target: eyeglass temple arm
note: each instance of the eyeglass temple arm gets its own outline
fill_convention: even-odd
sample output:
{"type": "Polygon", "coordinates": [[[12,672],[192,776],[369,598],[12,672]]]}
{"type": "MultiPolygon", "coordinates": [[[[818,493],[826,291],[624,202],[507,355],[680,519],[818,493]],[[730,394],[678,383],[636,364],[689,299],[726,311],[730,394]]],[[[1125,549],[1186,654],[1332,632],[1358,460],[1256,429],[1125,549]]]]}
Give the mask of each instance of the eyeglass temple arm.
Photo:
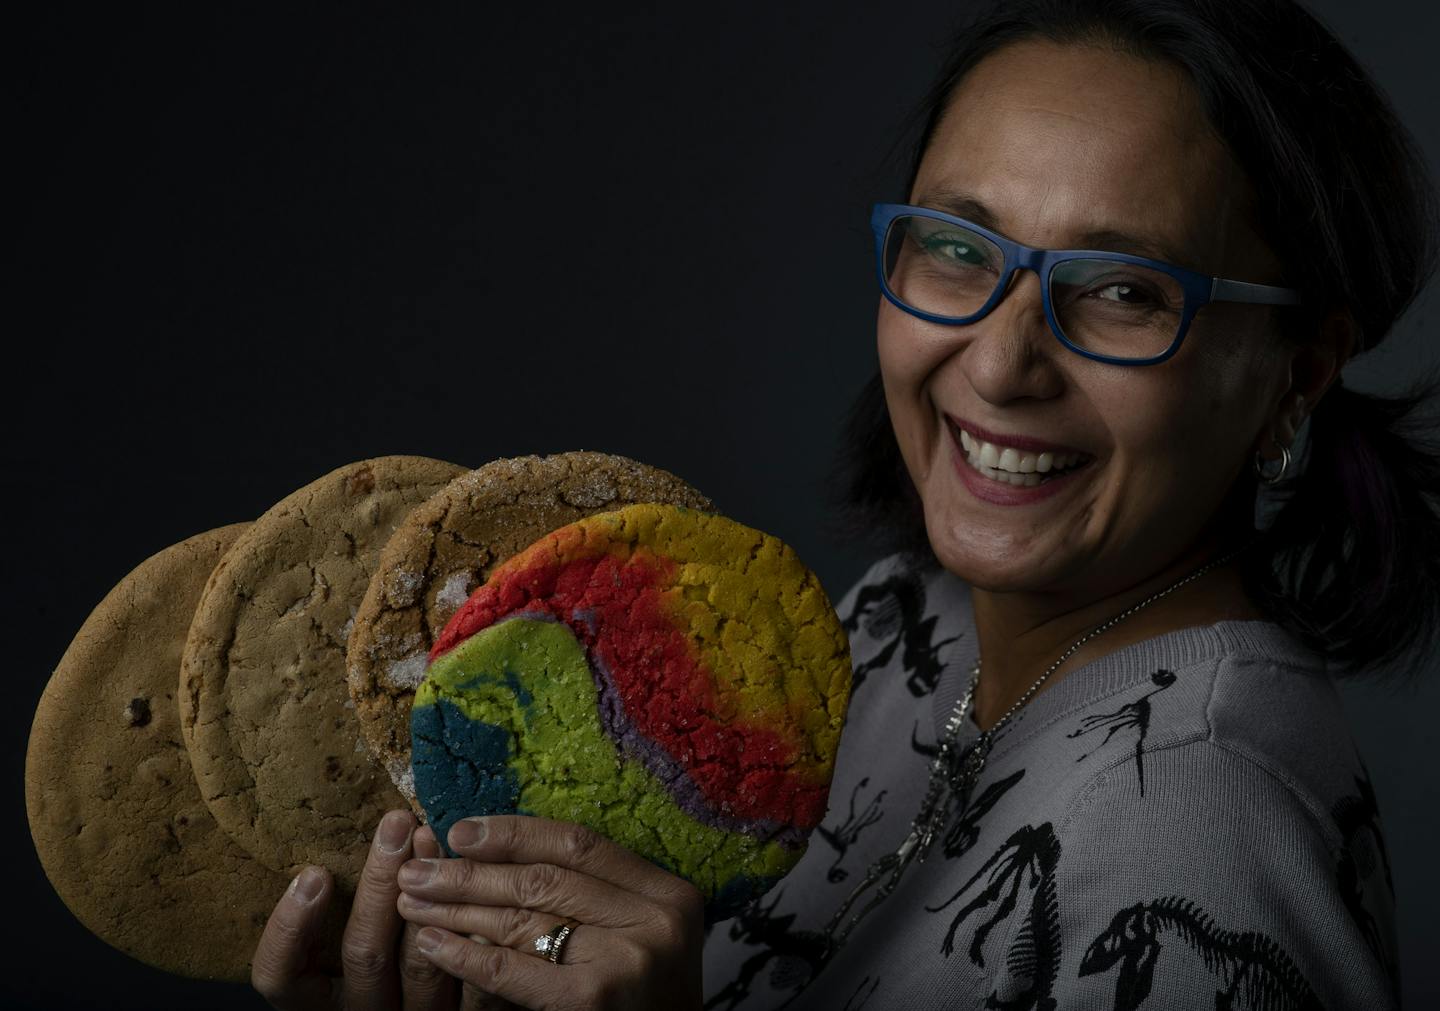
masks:
{"type": "Polygon", "coordinates": [[[1281,305],[1296,305],[1302,302],[1301,293],[1294,289],[1219,278],[1213,278],[1210,301],[1221,301],[1281,305]]]}

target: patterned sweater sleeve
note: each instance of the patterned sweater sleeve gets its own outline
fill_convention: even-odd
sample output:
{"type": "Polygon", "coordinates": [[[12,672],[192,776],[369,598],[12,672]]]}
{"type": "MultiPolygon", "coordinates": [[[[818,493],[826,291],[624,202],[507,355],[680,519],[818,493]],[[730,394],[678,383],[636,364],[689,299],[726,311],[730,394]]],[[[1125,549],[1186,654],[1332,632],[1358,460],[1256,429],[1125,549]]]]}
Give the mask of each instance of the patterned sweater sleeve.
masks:
{"type": "Polygon", "coordinates": [[[1145,752],[1143,793],[1131,760],[1102,769],[1076,796],[1054,831],[1037,833],[1050,843],[1032,855],[1029,913],[1012,918],[1000,991],[1001,1007],[1033,1006],[1025,997],[1048,992],[1055,1007],[1137,1009],[1173,1008],[1378,1009],[1398,1007],[1393,945],[1393,899],[1379,823],[1336,825],[1335,813],[1360,810],[1348,796],[1321,801],[1278,777],[1242,752],[1209,738],[1145,752]]]}

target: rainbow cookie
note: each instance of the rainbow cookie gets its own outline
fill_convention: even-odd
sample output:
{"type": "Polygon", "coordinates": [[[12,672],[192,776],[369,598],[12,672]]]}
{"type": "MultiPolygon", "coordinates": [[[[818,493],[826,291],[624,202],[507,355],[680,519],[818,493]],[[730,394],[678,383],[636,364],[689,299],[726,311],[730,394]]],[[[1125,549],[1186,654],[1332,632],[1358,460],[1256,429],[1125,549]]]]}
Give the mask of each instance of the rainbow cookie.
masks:
{"type": "Polygon", "coordinates": [[[691,882],[706,896],[708,920],[723,919],[766,890],[798,861],[825,808],[851,680],[848,640],[818,579],[780,540],[719,515],[673,506],[641,504],[588,517],[551,532],[498,567],[446,624],[433,648],[410,715],[416,793],[440,839],[459,818],[477,814],[522,813],[585,824],[691,882]]]}

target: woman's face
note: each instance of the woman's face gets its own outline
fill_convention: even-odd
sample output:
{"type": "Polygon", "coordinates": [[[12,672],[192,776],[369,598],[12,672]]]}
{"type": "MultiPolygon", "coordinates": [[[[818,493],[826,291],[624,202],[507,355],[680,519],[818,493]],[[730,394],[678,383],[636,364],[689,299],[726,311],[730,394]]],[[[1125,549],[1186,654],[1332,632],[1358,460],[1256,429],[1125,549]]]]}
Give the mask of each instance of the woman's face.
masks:
{"type": "MultiPolygon", "coordinates": [[[[1047,327],[1038,276],[1022,269],[1001,302],[985,318],[965,326],[934,325],[880,300],[878,347],[885,396],[903,458],[922,499],[930,541],[944,567],[982,589],[1112,592],[1140,581],[1193,545],[1264,438],[1289,385],[1288,364],[1267,329],[1266,307],[1216,302],[1199,311],[1176,355],[1157,366],[1118,366],[1087,359],[1065,348],[1047,327]],[[1029,491],[992,479],[970,465],[957,428],[988,431],[998,451],[1027,439],[1080,452],[1083,463],[1029,491]]],[[[1028,246],[1134,252],[1228,278],[1277,284],[1279,265],[1245,221],[1249,184],[1214,135],[1183,71],[1107,50],[1027,41],[996,51],[972,68],[955,91],[923,158],[909,203],[950,210],[1028,246]]],[[[1026,469],[1023,451],[998,463],[1026,469]]]]}

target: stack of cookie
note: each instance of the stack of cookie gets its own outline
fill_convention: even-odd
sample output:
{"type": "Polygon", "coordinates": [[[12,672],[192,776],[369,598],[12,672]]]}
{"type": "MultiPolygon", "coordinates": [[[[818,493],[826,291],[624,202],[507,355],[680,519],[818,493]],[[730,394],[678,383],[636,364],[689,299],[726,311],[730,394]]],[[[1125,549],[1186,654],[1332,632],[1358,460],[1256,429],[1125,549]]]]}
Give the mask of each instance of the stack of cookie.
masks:
{"type": "MultiPolygon", "coordinates": [[[[478,470],[420,457],[386,457],[344,466],[284,498],[255,522],[209,530],[143,561],[98,604],[62,657],[39,701],[27,750],[26,791],[30,827],[42,865],[63,901],[89,929],[120,950],[161,969],[192,977],[243,980],[267,915],[295,872],[312,861],[330,868],[343,895],[358,879],[370,833],[385,810],[409,803],[386,770],[408,767],[408,727],[401,748],[367,749],[365,737],[381,744],[418,679],[402,661],[429,648],[434,633],[492,567],[553,527],[634,501],[667,501],[706,509],[708,500],[668,473],[613,455],[581,452],[498,461],[478,470]]],[[[345,904],[339,901],[329,933],[329,962],[335,963],[345,904]]]]}
{"type": "MultiPolygon", "coordinates": [[[[321,960],[338,972],[339,937],[374,827],[387,809],[409,805],[424,819],[411,759],[411,708],[446,626],[503,564],[562,528],[642,502],[708,517],[709,500],[674,476],[623,457],[577,452],[496,461],[476,470],[422,457],[384,457],[342,467],[286,497],[255,521],[198,534],[142,562],[95,608],[62,658],[39,702],[28,746],[25,789],[31,830],[44,869],[66,905],[102,940],[155,967],[185,976],[243,981],[268,914],[293,876],[308,863],[328,867],[338,887],[321,960]]],[[[824,719],[807,729],[817,769],[803,783],[823,801],[849,683],[848,648],[823,591],[804,606],[823,613],[823,647],[810,662],[824,719]]],[[[782,719],[802,724],[810,700],[782,719]]],[[[770,871],[794,861],[762,862],[770,871]]]]}

